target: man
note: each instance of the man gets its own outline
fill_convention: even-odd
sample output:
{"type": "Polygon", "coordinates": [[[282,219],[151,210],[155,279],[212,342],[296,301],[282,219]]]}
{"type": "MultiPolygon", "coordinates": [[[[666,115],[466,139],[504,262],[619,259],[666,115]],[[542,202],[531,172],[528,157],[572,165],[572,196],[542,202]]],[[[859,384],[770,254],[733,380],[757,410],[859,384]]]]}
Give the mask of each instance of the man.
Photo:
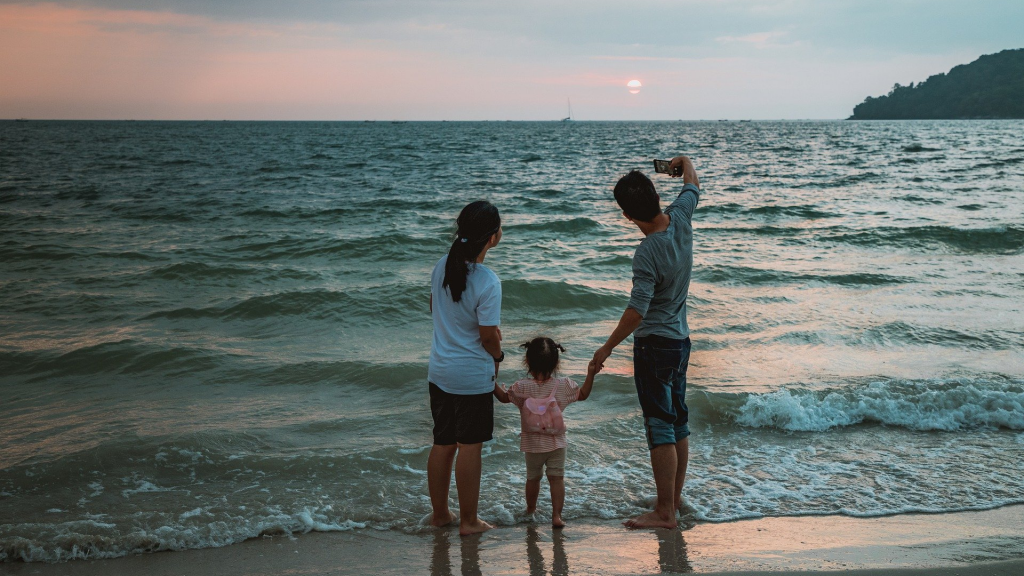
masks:
{"type": "Polygon", "coordinates": [[[671,161],[669,174],[683,177],[684,185],[679,197],[662,213],[660,199],[651,180],[639,171],[634,171],[621,178],[615,186],[614,195],[625,217],[638,227],[645,237],[637,248],[633,258],[633,286],[629,303],[617,326],[603,346],[595,352],[591,363],[599,370],[615,347],[629,335],[634,334],[634,377],[641,407],[657,493],[657,503],[653,511],[623,523],[630,528],[677,527],[676,512],[681,507],[681,496],[688,460],[688,414],[685,402],[686,374],[691,346],[686,315],[686,303],[693,260],[691,218],[699,199],[699,180],[688,156],[678,156],[671,161]]]}

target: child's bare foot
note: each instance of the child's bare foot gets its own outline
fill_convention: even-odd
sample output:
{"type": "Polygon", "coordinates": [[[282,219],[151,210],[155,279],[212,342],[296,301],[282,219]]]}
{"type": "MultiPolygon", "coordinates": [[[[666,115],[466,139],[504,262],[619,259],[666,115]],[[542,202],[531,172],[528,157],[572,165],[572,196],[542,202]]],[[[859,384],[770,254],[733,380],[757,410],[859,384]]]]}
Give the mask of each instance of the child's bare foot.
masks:
{"type": "Polygon", "coordinates": [[[623,522],[623,525],[630,529],[653,528],[676,528],[677,524],[674,512],[669,515],[663,515],[653,511],[623,522]]]}
{"type": "Polygon", "coordinates": [[[564,528],[566,524],[563,520],[560,514],[556,514],[552,516],[552,528],[559,529],[564,528]]]}
{"type": "Polygon", "coordinates": [[[434,514],[431,519],[431,526],[438,527],[443,527],[448,525],[458,520],[458,518],[455,514],[448,510],[447,515],[447,519],[443,514],[439,516],[434,514]]]}
{"type": "Polygon", "coordinates": [[[461,536],[466,536],[486,532],[494,527],[478,518],[474,522],[468,523],[461,523],[459,532],[461,536]]]}

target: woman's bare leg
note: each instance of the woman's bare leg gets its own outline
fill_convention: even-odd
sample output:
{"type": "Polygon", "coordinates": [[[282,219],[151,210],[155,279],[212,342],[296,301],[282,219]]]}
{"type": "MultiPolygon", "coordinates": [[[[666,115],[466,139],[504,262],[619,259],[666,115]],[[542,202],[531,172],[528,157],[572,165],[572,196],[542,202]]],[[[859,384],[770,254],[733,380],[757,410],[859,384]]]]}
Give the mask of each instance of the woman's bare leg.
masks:
{"type": "Polygon", "coordinates": [[[428,489],[430,496],[433,513],[431,525],[438,527],[448,525],[456,520],[455,515],[450,511],[448,503],[453,463],[456,455],[458,445],[438,445],[433,445],[429,454],[427,467],[428,479],[428,489]]]}
{"type": "Polygon", "coordinates": [[[477,517],[482,466],[481,461],[482,442],[475,444],[458,444],[458,455],[455,466],[456,485],[459,498],[460,520],[460,536],[483,532],[492,529],[490,525],[477,517]]]}

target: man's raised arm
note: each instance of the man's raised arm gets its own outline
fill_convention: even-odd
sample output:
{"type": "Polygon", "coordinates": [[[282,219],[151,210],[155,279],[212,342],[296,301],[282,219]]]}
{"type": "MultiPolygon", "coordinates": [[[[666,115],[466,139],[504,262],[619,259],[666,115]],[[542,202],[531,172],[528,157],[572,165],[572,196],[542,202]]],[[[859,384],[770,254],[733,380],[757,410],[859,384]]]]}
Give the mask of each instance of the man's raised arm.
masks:
{"type": "Polygon", "coordinates": [[[687,156],[681,155],[672,159],[669,166],[672,177],[682,177],[685,184],[692,184],[700,188],[699,178],[691,161],[687,156]]]}

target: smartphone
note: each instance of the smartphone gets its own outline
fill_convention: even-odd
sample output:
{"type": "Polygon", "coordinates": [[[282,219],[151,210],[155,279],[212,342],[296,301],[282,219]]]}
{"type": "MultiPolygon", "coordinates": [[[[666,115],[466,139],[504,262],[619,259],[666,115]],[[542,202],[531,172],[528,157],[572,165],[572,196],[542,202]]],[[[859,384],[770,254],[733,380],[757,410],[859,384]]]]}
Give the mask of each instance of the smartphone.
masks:
{"type": "Polygon", "coordinates": [[[654,169],[656,173],[660,173],[674,175],[676,176],[681,175],[681,170],[677,169],[673,171],[670,168],[670,161],[666,160],[661,160],[655,159],[653,161],[654,165],[654,169]]]}

